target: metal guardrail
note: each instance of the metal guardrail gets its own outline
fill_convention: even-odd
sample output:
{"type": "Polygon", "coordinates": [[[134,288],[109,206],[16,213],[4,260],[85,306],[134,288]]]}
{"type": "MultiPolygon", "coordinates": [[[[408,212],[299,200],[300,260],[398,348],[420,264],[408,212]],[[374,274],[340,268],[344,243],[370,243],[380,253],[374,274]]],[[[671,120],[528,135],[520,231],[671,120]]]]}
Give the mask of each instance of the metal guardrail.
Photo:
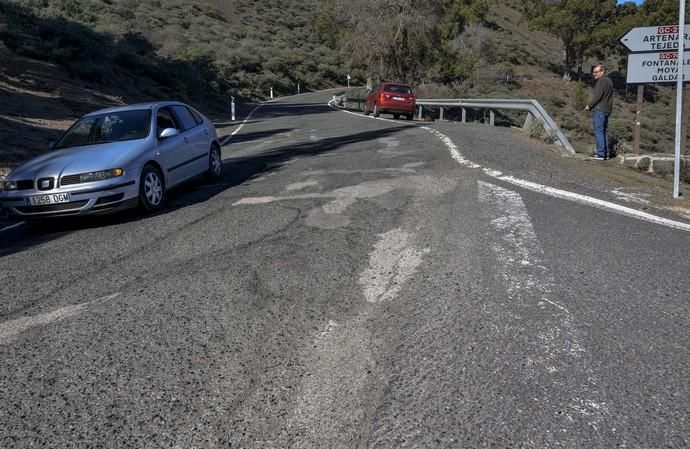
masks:
{"type": "MultiPolygon", "coordinates": [[[[418,107],[418,117],[422,119],[422,110],[424,106],[439,107],[440,111],[439,119],[443,120],[444,108],[462,108],[462,122],[466,122],[466,109],[488,109],[490,113],[489,125],[494,125],[494,110],[515,110],[527,112],[527,116],[522,129],[528,129],[535,120],[539,120],[546,132],[553,132],[558,143],[573,155],[577,154],[568,139],[555,122],[538,101],[531,99],[417,99],[416,103],[418,107]]],[[[363,99],[352,99],[343,94],[333,95],[333,101],[337,106],[346,107],[348,103],[357,103],[357,109],[362,109],[363,99]]]]}
{"type": "Polygon", "coordinates": [[[490,124],[494,125],[494,109],[501,110],[513,110],[524,111],[528,114],[522,129],[528,129],[535,119],[540,121],[545,130],[554,133],[558,143],[572,154],[576,153],[568,139],[555,122],[538,101],[527,99],[417,99],[416,103],[419,109],[419,117],[421,118],[422,110],[423,106],[436,106],[440,108],[440,119],[443,120],[443,108],[462,108],[462,121],[465,122],[466,114],[466,108],[481,109],[488,109],[490,112],[490,124]]]}

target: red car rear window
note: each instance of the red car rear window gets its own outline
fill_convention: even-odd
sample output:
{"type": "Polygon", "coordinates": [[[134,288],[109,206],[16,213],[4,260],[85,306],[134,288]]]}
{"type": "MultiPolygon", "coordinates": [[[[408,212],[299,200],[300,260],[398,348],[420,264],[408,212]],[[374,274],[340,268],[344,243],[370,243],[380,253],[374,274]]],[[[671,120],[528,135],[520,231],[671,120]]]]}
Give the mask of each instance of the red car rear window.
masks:
{"type": "Polygon", "coordinates": [[[390,85],[385,85],[383,90],[386,92],[398,93],[403,94],[407,94],[412,95],[412,89],[409,87],[404,85],[400,85],[388,84],[390,85]]]}

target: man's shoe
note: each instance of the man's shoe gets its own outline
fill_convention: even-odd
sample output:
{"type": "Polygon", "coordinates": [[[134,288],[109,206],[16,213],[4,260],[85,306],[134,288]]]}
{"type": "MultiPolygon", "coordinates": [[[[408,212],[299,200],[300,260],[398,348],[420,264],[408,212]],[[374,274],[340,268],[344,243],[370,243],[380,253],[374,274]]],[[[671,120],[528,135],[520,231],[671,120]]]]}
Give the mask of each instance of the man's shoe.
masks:
{"type": "Polygon", "coordinates": [[[592,157],[593,160],[602,161],[606,160],[606,158],[602,156],[601,156],[596,155],[592,157]]]}

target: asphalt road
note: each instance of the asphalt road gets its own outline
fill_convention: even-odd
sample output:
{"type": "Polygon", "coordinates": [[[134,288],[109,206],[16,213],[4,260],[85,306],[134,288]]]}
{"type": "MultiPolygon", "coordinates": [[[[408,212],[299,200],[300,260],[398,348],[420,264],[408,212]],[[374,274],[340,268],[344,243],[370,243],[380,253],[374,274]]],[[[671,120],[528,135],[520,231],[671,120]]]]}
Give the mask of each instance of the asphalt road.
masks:
{"type": "Polygon", "coordinates": [[[328,107],[329,93],[303,95],[262,105],[223,146],[224,176],[212,186],[200,180],[172,193],[169,206],[158,215],[128,214],[34,229],[25,224],[0,232],[0,448],[97,448],[682,448],[690,446],[688,346],[690,226],[650,200],[657,191],[639,186],[623,188],[616,177],[597,176],[601,166],[574,160],[527,140],[515,130],[483,126],[380,120],[328,107]]]}

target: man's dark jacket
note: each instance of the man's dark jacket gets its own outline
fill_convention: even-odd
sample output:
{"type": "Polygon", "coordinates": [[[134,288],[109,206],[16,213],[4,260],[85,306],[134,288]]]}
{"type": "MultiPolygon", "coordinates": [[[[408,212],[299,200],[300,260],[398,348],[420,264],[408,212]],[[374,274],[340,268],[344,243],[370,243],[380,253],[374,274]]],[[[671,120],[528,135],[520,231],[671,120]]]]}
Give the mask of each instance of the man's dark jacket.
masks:
{"type": "Polygon", "coordinates": [[[598,111],[607,113],[611,113],[612,109],[613,93],[613,84],[610,78],[606,76],[602,76],[597,82],[592,93],[591,99],[588,103],[589,108],[594,111],[598,111]]]}

